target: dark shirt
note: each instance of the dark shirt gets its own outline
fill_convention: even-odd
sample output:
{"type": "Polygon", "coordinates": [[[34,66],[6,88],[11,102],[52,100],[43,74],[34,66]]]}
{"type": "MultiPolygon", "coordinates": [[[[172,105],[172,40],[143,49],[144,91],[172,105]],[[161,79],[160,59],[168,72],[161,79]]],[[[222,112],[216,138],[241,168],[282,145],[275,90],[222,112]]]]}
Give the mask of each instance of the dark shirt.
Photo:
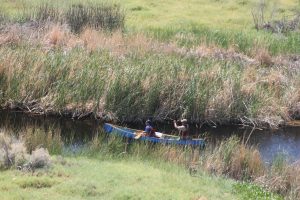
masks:
{"type": "Polygon", "coordinates": [[[155,131],[152,126],[148,125],[147,125],[144,131],[145,132],[146,132],[149,137],[155,137],[155,131]]]}
{"type": "Polygon", "coordinates": [[[145,127],[145,132],[149,134],[151,133],[153,129],[152,126],[148,125],[145,127]]]}

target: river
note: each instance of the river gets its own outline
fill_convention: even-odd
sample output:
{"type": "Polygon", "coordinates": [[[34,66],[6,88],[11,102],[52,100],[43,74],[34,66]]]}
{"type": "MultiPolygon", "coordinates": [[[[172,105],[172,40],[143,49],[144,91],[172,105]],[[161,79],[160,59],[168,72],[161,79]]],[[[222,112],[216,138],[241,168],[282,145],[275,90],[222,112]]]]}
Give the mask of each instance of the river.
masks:
{"type": "MultiPolygon", "coordinates": [[[[89,119],[90,120],[73,120],[68,118],[53,116],[46,117],[44,116],[33,116],[18,112],[0,111],[0,129],[5,129],[17,134],[29,128],[33,129],[37,128],[47,130],[51,129],[59,132],[64,142],[70,142],[78,144],[82,144],[92,139],[94,135],[101,132],[101,125],[98,121],[89,119]]],[[[257,130],[253,131],[249,140],[248,144],[257,146],[261,154],[264,161],[269,162],[277,155],[282,153],[288,156],[291,161],[298,160],[300,159],[300,127],[286,127],[275,130],[257,130]]],[[[244,128],[240,126],[228,126],[210,127],[205,127],[197,128],[195,127],[191,128],[193,135],[200,135],[209,139],[208,145],[214,145],[223,140],[233,135],[236,135],[245,141],[247,140],[252,129],[250,128],[244,128]]],[[[161,124],[156,127],[159,131],[168,133],[175,132],[170,122],[165,124],[161,124]]],[[[134,125],[132,124],[128,127],[137,128],[142,128],[142,125],[134,125]]]]}

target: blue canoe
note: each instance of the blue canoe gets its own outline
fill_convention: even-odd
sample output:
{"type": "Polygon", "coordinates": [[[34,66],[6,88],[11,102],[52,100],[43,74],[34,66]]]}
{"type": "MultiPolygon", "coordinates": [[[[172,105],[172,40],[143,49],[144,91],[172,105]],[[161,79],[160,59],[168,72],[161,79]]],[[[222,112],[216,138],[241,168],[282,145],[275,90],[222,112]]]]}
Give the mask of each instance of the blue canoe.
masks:
{"type": "MultiPolygon", "coordinates": [[[[204,139],[182,139],[178,136],[169,135],[157,132],[157,134],[161,137],[159,138],[154,137],[142,136],[138,139],[144,141],[149,141],[155,143],[171,144],[184,145],[188,145],[204,147],[205,143],[204,139]]],[[[114,133],[123,137],[130,138],[134,138],[136,137],[138,133],[142,132],[141,130],[137,130],[119,126],[107,123],[105,123],[103,129],[104,127],[105,132],[110,133],[114,133]]]]}

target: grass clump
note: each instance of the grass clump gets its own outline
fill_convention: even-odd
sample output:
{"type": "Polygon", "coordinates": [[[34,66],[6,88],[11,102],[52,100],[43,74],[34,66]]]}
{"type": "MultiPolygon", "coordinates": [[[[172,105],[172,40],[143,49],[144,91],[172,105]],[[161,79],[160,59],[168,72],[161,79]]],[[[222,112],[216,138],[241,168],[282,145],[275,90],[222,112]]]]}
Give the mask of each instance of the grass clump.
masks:
{"type": "Polygon", "coordinates": [[[50,154],[49,156],[48,150],[43,148],[39,148],[32,152],[31,156],[30,154],[29,164],[30,162],[30,167],[34,169],[41,168],[49,167],[51,163],[50,154]]]}
{"type": "Polygon", "coordinates": [[[0,135],[0,169],[7,169],[11,167],[14,167],[21,166],[27,162],[29,157],[29,156],[23,143],[12,138],[1,132],[0,135]]]}
{"type": "MultiPolygon", "coordinates": [[[[160,44],[156,41],[142,37],[126,36],[119,32],[109,35],[91,30],[84,31],[80,38],[57,27],[49,30],[43,39],[38,42],[39,46],[28,51],[27,47],[32,44],[22,43],[15,48],[7,44],[0,49],[1,57],[0,62],[4,63],[3,78],[5,102],[11,99],[22,104],[25,110],[29,108],[29,112],[43,113],[45,111],[70,114],[74,118],[83,116],[87,113],[91,113],[99,117],[108,118],[112,115],[116,119],[130,121],[143,119],[150,115],[156,119],[162,120],[167,117],[178,118],[184,114],[192,122],[199,122],[204,119],[216,121],[221,123],[229,119],[243,119],[249,123],[255,122],[258,127],[267,124],[275,128],[284,120],[289,120],[290,116],[289,110],[297,104],[297,99],[291,97],[297,93],[293,92],[299,85],[298,79],[299,71],[289,72],[293,65],[288,59],[289,68],[266,68],[267,64],[281,66],[275,59],[269,59],[259,55],[257,59],[251,59],[238,53],[203,46],[187,49],[169,44],[160,44]],[[261,64],[264,68],[253,66],[252,64],[261,64]],[[40,81],[39,76],[43,76],[46,81],[40,81]],[[210,111],[214,111],[213,115],[206,114],[210,111]],[[9,62],[12,60],[18,60],[18,62],[9,62]],[[32,74],[40,74],[33,77],[32,74]],[[33,100],[36,104],[30,104],[33,100]]],[[[12,102],[11,107],[19,107],[12,102]]]]}
{"type": "Polygon", "coordinates": [[[18,181],[17,183],[20,187],[24,189],[29,188],[36,189],[49,188],[56,184],[57,184],[57,182],[52,180],[49,178],[32,178],[30,177],[26,180],[18,181]]]}
{"type": "Polygon", "coordinates": [[[119,5],[90,5],[88,6],[80,4],[75,4],[70,7],[66,13],[66,21],[70,26],[72,31],[77,32],[81,32],[83,28],[90,27],[96,29],[104,29],[112,31],[118,29],[124,29],[124,15],[121,10],[119,5]]]}
{"type": "Polygon", "coordinates": [[[234,192],[239,195],[240,198],[244,200],[250,200],[254,199],[259,200],[283,200],[283,197],[282,197],[278,195],[267,191],[256,185],[247,183],[236,183],[238,184],[234,184],[233,189],[234,187],[234,192]]]}
{"type": "Polygon", "coordinates": [[[25,144],[23,142],[12,137],[7,135],[8,134],[1,133],[0,136],[0,169],[8,169],[12,167],[20,169],[33,170],[37,169],[38,168],[42,168],[49,167],[51,163],[50,158],[48,151],[42,148],[37,148],[30,154],[28,154],[25,144]]]}
{"type": "Polygon", "coordinates": [[[57,6],[53,5],[49,3],[45,2],[38,5],[32,8],[25,8],[23,16],[20,16],[22,22],[33,21],[38,22],[42,26],[46,26],[49,22],[62,24],[66,23],[74,33],[79,33],[85,28],[89,27],[95,29],[99,29],[107,31],[118,30],[122,30],[124,27],[125,15],[118,4],[101,3],[77,3],[71,4],[65,7],[57,6]]]}
{"type": "Polygon", "coordinates": [[[228,176],[238,180],[243,180],[248,181],[253,180],[264,175],[266,169],[264,164],[261,158],[258,150],[253,147],[248,147],[240,142],[240,140],[236,137],[230,137],[230,138],[222,142],[216,148],[212,150],[208,150],[204,156],[201,162],[202,167],[211,173],[228,176]]]}

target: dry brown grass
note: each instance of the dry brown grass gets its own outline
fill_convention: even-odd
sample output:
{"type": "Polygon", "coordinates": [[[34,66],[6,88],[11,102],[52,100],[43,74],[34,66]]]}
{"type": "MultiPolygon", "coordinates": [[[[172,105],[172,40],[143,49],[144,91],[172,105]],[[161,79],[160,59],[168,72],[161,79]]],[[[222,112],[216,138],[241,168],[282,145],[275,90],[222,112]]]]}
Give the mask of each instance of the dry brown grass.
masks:
{"type": "Polygon", "coordinates": [[[204,158],[202,165],[207,171],[213,173],[221,175],[223,174],[236,179],[241,180],[254,180],[258,177],[264,175],[265,169],[264,163],[261,159],[259,152],[254,147],[250,147],[246,146],[239,141],[236,137],[232,137],[225,141],[224,141],[211,152],[206,152],[204,158]]]}
{"type": "Polygon", "coordinates": [[[259,49],[255,49],[255,54],[254,52],[255,57],[260,63],[261,65],[268,66],[272,66],[274,64],[273,61],[273,60],[271,56],[267,49],[263,48],[257,48],[259,49]]]}
{"type": "Polygon", "coordinates": [[[107,50],[114,56],[121,58],[129,54],[134,52],[140,55],[144,55],[146,53],[150,51],[157,50],[161,50],[160,46],[149,38],[146,37],[142,34],[138,34],[126,36],[119,31],[116,31],[110,34],[105,33],[97,31],[93,29],[87,28],[82,33],[80,36],[80,40],[82,40],[86,49],[89,51],[103,50],[107,50]]]}
{"type": "Polygon", "coordinates": [[[65,24],[62,25],[52,24],[48,22],[42,27],[19,27],[15,24],[0,34],[0,44],[19,43],[23,41],[35,43],[40,39],[45,46],[56,46],[63,45],[66,49],[85,45],[88,50],[107,49],[114,55],[123,56],[133,52],[143,55],[147,52],[152,51],[168,54],[173,54],[175,53],[184,56],[191,56],[200,58],[205,57],[223,60],[229,60],[242,61],[242,63],[251,64],[259,63],[262,65],[271,66],[277,60],[271,56],[267,49],[262,46],[257,45],[252,51],[251,57],[255,58],[255,60],[244,54],[238,52],[236,46],[232,45],[227,49],[223,49],[218,46],[212,44],[208,45],[203,41],[199,46],[188,48],[179,47],[176,43],[181,39],[194,41],[194,35],[184,34],[178,34],[174,37],[175,41],[171,41],[168,43],[161,43],[143,34],[135,34],[125,35],[120,31],[115,31],[110,34],[108,34],[89,28],[85,28],[81,33],[79,37],[76,35],[70,33],[70,31],[65,24]]]}
{"type": "Polygon", "coordinates": [[[250,66],[246,68],[242,76],[241,81],[241,91],[243,95],[250,96],[255,92],[258,79],[258,74],[257,70],[255,66],[250,66]]]}
{"type": "Polygon", "coordinates": [[[80,38],[83,42],[84,46],[90,51],[94,51],[101,46],[103,46],[100,44],[105,44],[105,38],[100,35],[98,31],[91,29],[87,28],[81,33],[80,38]]]}
{"type": "Polygon", "coordinates": [[[0,46],[3,45],[16,45],[20,43],[22,38],[21,39],[21,34],[22,34],[19,29],[15,26],[12,26],[8,28],[9,29],[5,31],[0,33],[0,46]]]}
{"type": "Polygon", "coordinates": [[[234,102],[234,88],[232,80],[224,80],[223,85],[220,90],[216,93],[209,103],[208,107],[214,109],[218,110],[219,117],[225,117],[226,113],[230,115],[231,111],[231,107],[234,102]]]}
{"type": "Polygon", "coordinates": [[[54,25],[56,26],[51,27],[48,33],[46,33],[45,38],[45,43],[49,45],[54,47],[59,46],[61,46],[65,44],[67,35],[66,31],[62,29],[62,27],[58,25],[54,25]]]}
{"type": "Polygon", "coordinates": [[[282,194],[282,195],[286,197],[284,198],[290,200],[295,200],[300,198],[300,163],[298,162],[290,164],[284,161],[281,163],[279,169],[278,166],[274,169],[274,163],[272,166],[270,171],[269,169],[269,173],[266,173],[262,176],[257,178],[254,182],[263,186],[274,192],[282,194]]]}

